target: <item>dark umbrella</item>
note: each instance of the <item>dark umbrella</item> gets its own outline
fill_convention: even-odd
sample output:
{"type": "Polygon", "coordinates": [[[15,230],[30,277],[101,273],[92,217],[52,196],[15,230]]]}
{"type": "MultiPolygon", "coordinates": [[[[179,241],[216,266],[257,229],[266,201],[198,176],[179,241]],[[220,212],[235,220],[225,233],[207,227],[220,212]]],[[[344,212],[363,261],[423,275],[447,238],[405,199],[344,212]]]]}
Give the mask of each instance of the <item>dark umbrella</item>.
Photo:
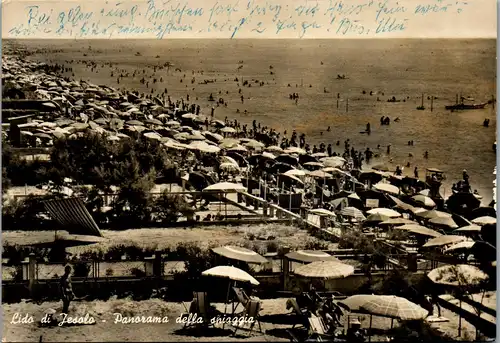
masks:
{"type": "Polygon", "coordinates": [[[284,173],[294,168],[293,166],[285,163],[279,162],[275,162],[268,170],[268,172],[272,174],[284,173]]]}
{"type": "Polygon", "coordinates": [[[468,217],[470,220],[480,217],[485,216],[495,217],[496,219],[496,210],[492,207],[478,207],[472,211],[468,217]]]}
{"type": "Polygon", "coordinates": [[[299,155],[299,163],[302,165],[309,162],[318,162],[318,160],[314,157],[306,154],[304,155],[299,155]]]}
{"type": "Polygon", "coordinates": [[[281,154],[283,155],[279,155],[275,160],[278,162],[285,163],[294,166],[298,166],[298,159],[292,156],[285,154],[281,154]]]}
{"type": "Polygon", "coordinates": [[[448,210],[455,213],[467,216],[474,210],[478,208],[481,202],[471,193],[456,193],[449,197],[446,203],[448,210]]]}
{"type": "Polygon", "coordinates": [[[225,154],[228,154],[226,155],[233,158],[233,159],[237,161],[239,166],[242,167],[246,166],[248,163],[248,162],[243,155],[242,155],[237,152],[233,151],[229,151],[225,154]]]}

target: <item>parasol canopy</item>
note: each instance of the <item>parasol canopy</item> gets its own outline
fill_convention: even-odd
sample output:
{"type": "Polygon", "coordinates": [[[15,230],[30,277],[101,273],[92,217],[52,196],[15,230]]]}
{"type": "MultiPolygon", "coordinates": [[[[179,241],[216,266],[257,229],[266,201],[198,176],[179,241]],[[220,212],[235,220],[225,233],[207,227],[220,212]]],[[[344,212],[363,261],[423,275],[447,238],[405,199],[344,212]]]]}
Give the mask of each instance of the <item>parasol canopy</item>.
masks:
{"type": "Polygon", "coordinates": [[[452,217],[452,215],[448,213],[436,210],[428,210],[430,211],[425,211],[417,213],[415,214],[421,218],[430,219],[438,217],[452,217]]]}
{"type": "Polygon", "coordinates": [[[466,237],[462,236],[450,235],[442,235],[442,236],[434,238],[430,240],[425,244],[423,246],[424,248],[429,247],[435,247],[448,245],[464,241],[466,240],[466,237]]]}
{"type": "Polygon", "coordinates": [[[302,266],[294,270],[294,274],[310,278],[333,279],[338,278],[343,278],[348,276],[354,274],[354,267],[350,265],[343,263],[339,261],[325,261],[324,260],[310,263],[302,266]]]}
{"type": "Polygon", "coordinates": [[[400,226],[395,228],[395,229],[408,231],[414,234],[431,237],[439,237],[443,236],[442,234],[436,231],[420,225],[416,224],[405,224],[407,225],[400,226]]]}
{"type": "Polygon", "coordinates": [[[481,232],[481,226],[473,224],[474,225],[470,225],[456,229],[454,232],[481,232]]]}
{"type": "Polygon", "coordinates": [[[245,262],[249,263],[262,264],[268,263],[268,260],[254,251],[242,247],[234,246],[226,246],[222,247],[213,248],[212,251],[217,254],[223,256],[227,258],[245,262]]]}
{"type": "Polygon", "coordinates": [[[285,255],[289,260],[294,261],[305,263],[309,263],[317,261],[321,261],[330,260],[338,261],[338,259],[332,256],[327,253],[322,251],[306,250],[296,250],[298,251],[291,252],[285,255]]]}
{"type": "Polygon", "coordinates": [[[322,208],[316,208],[318,209],[313,209],[308,212],[315,215],[324,216],[336,216],[336,214],[335,213],[322,208]]]}
{"type": "Polygon", "coordinates": [[[329,178],[333,177],[333,175],[320,170],[314,170],[316,171],[308,172],[308,174],[309,176],[317,178],[329,178]]]}
{"type": "Polygon", "coordinates": [[[464,241],[454,244],[447,248],[445,250],[446,253],[451,252],[462,250],[467,250],[472,249],[473,246],[474,248],[475,242],[473,241],[464,241]]]}
{"type": "Polygon", "coordinates": [[[338,306],[339,305],[348,309],[349,311],[354,312],[360,312],[361,310],[361,306],[370,301],[375,299],[379,296],[377,295],[368,295],[362,294],[360,295],[354,295],[347,298],[338,302],[338,306]]]}
{"type": "Polygon", "coordinates": [[[347,217],[355,218],[357,220],[365,220],[366,218],[360,210],[354,207],[346,207],[341,210],[341,215],[347,217]]]}
{"type": "Polygon", "coordinates": [[[428,315],[428,311],[404,298],[390,295],[391,296],[379,296],[361,305],[360,309],[365,312],[376,315],[393,318],[404,320],[419,320],[423,319],[428,315]]]}
{"type": "Polygon", "coordinates": [[[217,183],[209,186],[202,190],[205,191],[246,191],[246,187],[240,184],[238,184],[227,182],[220,182],[222,183],[217,183]]]}
{"type": "Polygon", "coordinates": [[[412,197],[412,200],[419,204],[424,206],[425,207],[431,207],[431,208],[436,206],[436,204],[430,197],[420,194],[412,197]]]}
{"type": "Polygon", "coordinates": [[[366,212],[369,214],[380,214],[388,217],[391,218],[401,217],[401,214],[398,212],[394,210],[386,208],[375,208],[368,211],[366,212]]]}
{"type": "Polygon", "coordinates": [[[436,268],[427,274],[430,280],[437,284],[440,284],[452,286],[472,286],[477,285],[484,281],[488,279],[488,275],[483,272],[478,268],[474,266],[463,264],[458,265],[448,265],[436,268]]]}
{"type": "Polygon", "coordinates": [[[405,218],[399,217],[397,218],[390,218],[380,223],[379,222],[379,226],[397,226],[409,224],[415,224],[417,223],[413,221],[405,218]]]}
{"type": "Polygon", "coordinates": [[[458,226],[455,222],[451,217],[437,217],[429,220],[429,224],[430,223],[437,226],[450,228],[455,229],[453,228],[458,228],[458,226]]]}
{"type": "Polygon", "coordinates": [[[400,191],[401,190],[397,187],[393,185],[386,183],[380,182],[374,185],[373,184],[373,188],[380,191],[385,192],[396,195],[399,195],[400,191]]]}
{"type": "Polygon", "coordinates": [[[379,213],[374,213],[376,214],[371,214],[366,218],[365,223],[378,223],[383,222],[389,219],[389,217],[379,213]]]}
{"type": "Polygon", "coordinates": [[[259,283],[256,279],[246,272],[238,268],[230,266],[217,266],[202,272],[202,275],[207,276],[212,276],[216,277],[225,278],[235,281],[248,282],[254,285],[259,285],[259,283]]]}
{"type": "Polygon", "coordinates": [[[488,216],[483,216],[473,219],[472,222],[474,224],[480,225],[482,226],[488,224],[496,224],[496,218],[488,216]]]}

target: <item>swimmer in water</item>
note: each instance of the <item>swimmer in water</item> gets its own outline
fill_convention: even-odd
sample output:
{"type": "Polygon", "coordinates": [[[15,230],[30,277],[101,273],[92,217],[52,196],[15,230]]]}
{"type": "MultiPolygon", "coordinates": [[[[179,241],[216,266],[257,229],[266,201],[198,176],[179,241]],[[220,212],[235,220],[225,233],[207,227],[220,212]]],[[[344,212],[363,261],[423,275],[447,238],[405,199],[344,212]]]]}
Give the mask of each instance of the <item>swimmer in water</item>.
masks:
{"type": "Polygon", "coordinates": [[[331,131],[331,127],[329,126],[328,125],[327,132],[330,132],[331,131]]]}

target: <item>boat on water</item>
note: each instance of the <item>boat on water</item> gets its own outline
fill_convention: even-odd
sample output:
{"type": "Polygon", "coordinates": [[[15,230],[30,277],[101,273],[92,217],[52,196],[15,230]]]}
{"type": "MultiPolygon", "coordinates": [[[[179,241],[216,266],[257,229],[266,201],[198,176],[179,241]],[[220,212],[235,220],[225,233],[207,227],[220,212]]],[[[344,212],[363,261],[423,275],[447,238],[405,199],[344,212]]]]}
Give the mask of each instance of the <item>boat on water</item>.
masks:
{"type": "Polygon", "coordinates": [[[469,97],[470,98],[460,97],[461,101],[459,104],[458,99],[458,94],[457,96],[457,100],[456,104],[452,105],[445,106],[445,109],[448,110],[454,111],[455,110],[467,110],[484,109],[488,103],[488,102],[477,104],[468,104],[463,101],[474,101],[474,99],[469,97]]]}
{"type": "Polygon", "coordinates": [[[458,104],[445,106],[445,109],[448,110],[466,110],[483,109],[486,107],[487,103],[477,104],[467,104],[462,103],[458,104]]]}

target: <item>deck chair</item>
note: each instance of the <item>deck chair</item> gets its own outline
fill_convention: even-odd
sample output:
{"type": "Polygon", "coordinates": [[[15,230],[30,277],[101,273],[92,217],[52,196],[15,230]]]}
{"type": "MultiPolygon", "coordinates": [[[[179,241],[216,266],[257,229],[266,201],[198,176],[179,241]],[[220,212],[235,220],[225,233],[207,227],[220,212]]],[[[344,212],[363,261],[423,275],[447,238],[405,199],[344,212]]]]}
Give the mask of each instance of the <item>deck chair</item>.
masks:
{"type": "Polygon", "coordinates": [[[301,309],[296,299],[297,298],[291,298],[287,300],[286,305],[287,311],[291,308],[293,309],[293,313],[299,318],[299,323],[295,323],[292,327],[293,330],[297,325],[301,325],[306,326],[308,322],[308,317],[307,312],[308,312],[305,308],[305,310],[301,309]]]}
{"type": "Polygon", "coordinates": [[[257,300],[249,300],[247,304],[243,313],[243,317],[245,314],[247,318],[253,318],[253,323],[249,324],[249,328],[247,328],[243,325],[235,325],[236,329],[235,328],[234,335],[238,329],[247,329],[249,330],[249,334],[252,332],[254,327],[257,322],[259,327],[259,332],[262,332],[262,330],[259,318],[259,313],[261,309],[261,302],[257,300]]]}
{"type": "Polygon", "coordinates": [[[308,318],[309,324],[309,335],[308,339],[312,338],[317,340],[318,341],[331,340],[335,337],[334,336],[328,333],[328,329],[324,322],[322,318],[314,315],[312,315],[312,316],[308,318]]]}
{"type": "MultiPolygon", "coordinates": [[[[199,317],[203,318],[203,322],[202,326],[209,326],[210,322],[210,311],[211,309],[206,292],[193,292],[193,300],[191,301],[189,309],[187,314],[182,315],[182,317],[187,317],[187,316],[196,314],[199,317]]],[[[194,325],[198,326],[201,324],[191,323],[187,322],[183,327],[186,328],[194,325]]]]}
{"type": "Polygon", "coordinates": [[[238,302],[235,306],[233,302],[232,313],[234,314],[239,304],[240,304],[245,308],[250,300],[250,297],[245,293],[243,289],[237,287],[233,287],[233,290],[237,298],[238,302]]]}

